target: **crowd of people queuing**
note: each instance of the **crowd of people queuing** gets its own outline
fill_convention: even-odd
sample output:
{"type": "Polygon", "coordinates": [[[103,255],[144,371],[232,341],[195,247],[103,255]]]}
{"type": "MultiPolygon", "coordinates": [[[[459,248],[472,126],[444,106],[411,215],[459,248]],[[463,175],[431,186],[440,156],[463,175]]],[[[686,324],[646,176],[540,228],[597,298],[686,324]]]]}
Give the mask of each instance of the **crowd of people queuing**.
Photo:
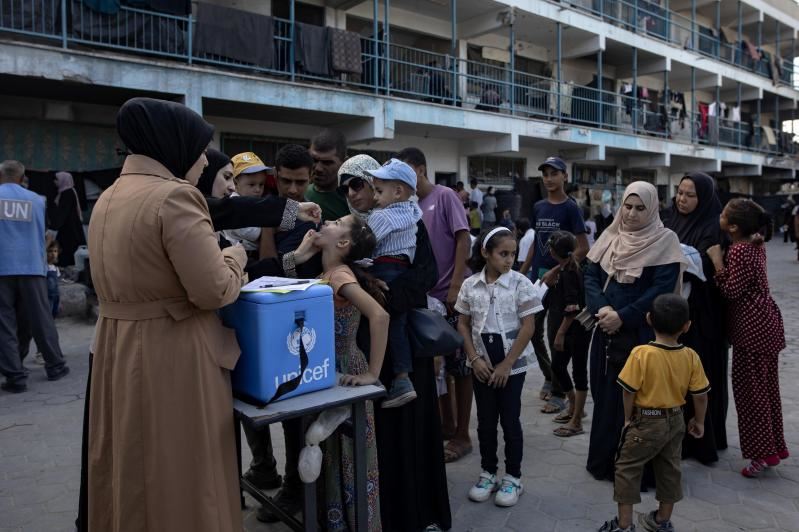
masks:
{"type": "MultiPolygon", "coordinates": [[[[410,146],[384,162],[363,154],[348,158],[345,137],[328,128],[311,137],[309,146],[283,145],[269,167],[252,151],[230,156],[209,147],[214,128],[187,107],[171,102],[135,97],[120,108],[116,128],[128,151],[119,179],[98,198],[89,225],[88,248],[100,314],[92,344],[86,397],[79,530],[242,530],[229,374],[240,355],[234,332],[222,325],[216,310],[235,301],[245,280],[265,275],[324,279],[334,293],[336,368],[345,386],[384,383],[388,397],[367,408],[368,530],[448,530],[452,524],[448,492],[454,488],[473,501],[513,507],[524,493],[521,395],[527,372],[537,365],[543,376],[541,413],[552,414],[553,437],[577,437],[590,428],[587,470],[598,480],[614,480],[619,513],[599,529],[608,532],[636,530],[631,517],[641,489],[654,484],[660,507],[640,518],[644,530],[672,530],[670,515],[680,497],[680,459],[688,457],[710,464],[726,446],[728,344],[732,346],[732,384],[746,477],[755,477],[789,457],[783,434],[777,355],[786,346],[781,315],[769,292],[763,242],[771,237],[770,217],[751,199],[734,199],[722,207],[713,177],[698,172],[684,176],[668,209],[660,213],[656,187],[641,180],[628,185],[614,214],[608,197],[594,220],[566,193],[569,174],[564,160],[550,156],[539,166],[546,197],[534,204],[531,217],[513,220],[509,210],[500,211],[492,187],[483,192],[477,180],[451,188],[430,182],[425,153],[410,146]],[[436,358],[414,356],[407,335],[407,313],[416,307],[436,310],[464,337],[463,348],[436,358]],[[448,486],[445,465],[473,452],[469,428],[472,405],[476,405],[480,468],[473,486],[448,486]],[[504,436],[504,476],[498,468],[498,426],[504,436]],[[594,404],[590,421],[585,407],[589,392],[594,404]],[[276,194],[263,194],[272,179],[276,194]],[[759,315],[757,331],[747,316],[759,315]]],[[[45,357],[47,374],[53,381],[67,374],[47,299],[43,199],[21,188],[25,168],[14,160],[0,164],[0,203],[36,207],[32,216],[13,209],[0,218],[0,255],[20,259],[0,263],[0,366],[4,391],[25,391],[22,345],[27,323],[45,357]]],[[[253,456],[245,477],[259,489],[280,489],[273,501],[289,515],[301,511],[303,490],[297,467],[302,443],[295,420],[284,422],[285,470],[278,471],[269,428],[244,430],[253,456]]],[[[350,438],[339,434],[325,441],[319,520],[325,530],[355,530],[353,447],[350,438]]],[[[70,175],[57,174],[59,225],[81,214],[70,175]]],[[[274,523],[280,517],[261,507],[257,520],[274,523]]]]}

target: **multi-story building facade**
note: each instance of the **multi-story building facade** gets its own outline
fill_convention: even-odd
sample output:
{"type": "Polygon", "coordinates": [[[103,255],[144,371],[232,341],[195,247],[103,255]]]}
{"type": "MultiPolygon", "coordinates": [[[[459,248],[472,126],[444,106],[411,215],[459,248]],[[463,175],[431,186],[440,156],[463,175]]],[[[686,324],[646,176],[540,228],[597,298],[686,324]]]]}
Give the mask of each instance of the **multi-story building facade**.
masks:
{"type": "Polygon", "coordinates": [[[0,158],[15,157],[37,170],[97,171],[119,167],[124,153],[114,130],[116,108],[129,97],[145,95],[183,101],[216,126],[215,143],[230,154],[252,148],[268,161],[283,142],[305,142],[322,126],[342,128],[352,150],[374,152],[379,159],[410,144],[426,151],[431,176],[442,182],[478,178],[481,183],[509,188],[517,178],[536,177],[538,163],[552,153],[564,157],[582,190],[618,192],[631,179],[646,179],[660,186],[665,198],[686,171],[712,172],[726,191],[764,195],[796,177],[799,155],[793,134],[782,130],[796,117],[797,92],[794,75],[799,8],[792,0],[280,0],[213,0],[193,4],[183,0],[69,0],[0,0],[0,158]]]}

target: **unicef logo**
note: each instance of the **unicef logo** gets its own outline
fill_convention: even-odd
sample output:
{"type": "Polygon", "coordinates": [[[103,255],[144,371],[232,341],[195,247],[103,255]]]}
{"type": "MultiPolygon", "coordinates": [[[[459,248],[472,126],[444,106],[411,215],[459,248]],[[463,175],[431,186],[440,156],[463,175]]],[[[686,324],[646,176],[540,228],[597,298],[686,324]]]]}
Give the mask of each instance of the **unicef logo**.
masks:
{"type": "Polygon", "coordinates": [[[289,352],[296,356],[299,356],[300,350],[300,337],[302,342],[305,347],[306,352],[310,352],[314,348],[316,340],[316,334],[315,330],[307,327],[303,327],[301,332],[299,328],[298,328],[288,335],[286,341],[289,352]]]}

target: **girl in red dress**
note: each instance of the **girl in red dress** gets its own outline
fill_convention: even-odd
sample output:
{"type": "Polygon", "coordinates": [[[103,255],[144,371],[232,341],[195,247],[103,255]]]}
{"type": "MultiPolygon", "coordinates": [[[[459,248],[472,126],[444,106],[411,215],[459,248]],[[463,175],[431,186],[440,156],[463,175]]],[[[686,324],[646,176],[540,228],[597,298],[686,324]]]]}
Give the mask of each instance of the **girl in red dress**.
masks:
{"type": "Polygon", "coordinates": [[[790,455],[785,444],[778,372],[778,353],[786,347],[783,322],[780,311],[770,294],[766,268],[766,256],[763,243],[771,238],[771,219],[762,208],[752,200],[739,198],[729,201],[720,217],[720,228],[730,235],[732,244],[725,254],[717,244],[707,251],[714,265],[716,282],[722,294],[728,301],[729,338],[733,348],[732,377],[733,392],[738,414],[738,422],[741,450],[744,458],[752,461],[741,472],[744,476],[753,478],[770,466],[775,466],[790,455]]]}

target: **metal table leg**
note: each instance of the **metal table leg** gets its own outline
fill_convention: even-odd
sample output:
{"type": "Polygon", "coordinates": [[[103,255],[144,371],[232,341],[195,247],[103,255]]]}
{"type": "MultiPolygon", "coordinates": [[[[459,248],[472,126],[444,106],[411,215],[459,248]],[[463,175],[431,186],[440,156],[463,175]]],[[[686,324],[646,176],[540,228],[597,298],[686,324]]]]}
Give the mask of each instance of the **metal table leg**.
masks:
{"type": "Polygon", "coordinates": [[[243,510],[245,507],[244,491],[241,482],[243,472],[242,471],[242,460],[241,433],[242,427],[240,417],[234,414],[234,428],[236,448],[237,458],[237,463],[240,497],[240,505],[243,510]]]}

